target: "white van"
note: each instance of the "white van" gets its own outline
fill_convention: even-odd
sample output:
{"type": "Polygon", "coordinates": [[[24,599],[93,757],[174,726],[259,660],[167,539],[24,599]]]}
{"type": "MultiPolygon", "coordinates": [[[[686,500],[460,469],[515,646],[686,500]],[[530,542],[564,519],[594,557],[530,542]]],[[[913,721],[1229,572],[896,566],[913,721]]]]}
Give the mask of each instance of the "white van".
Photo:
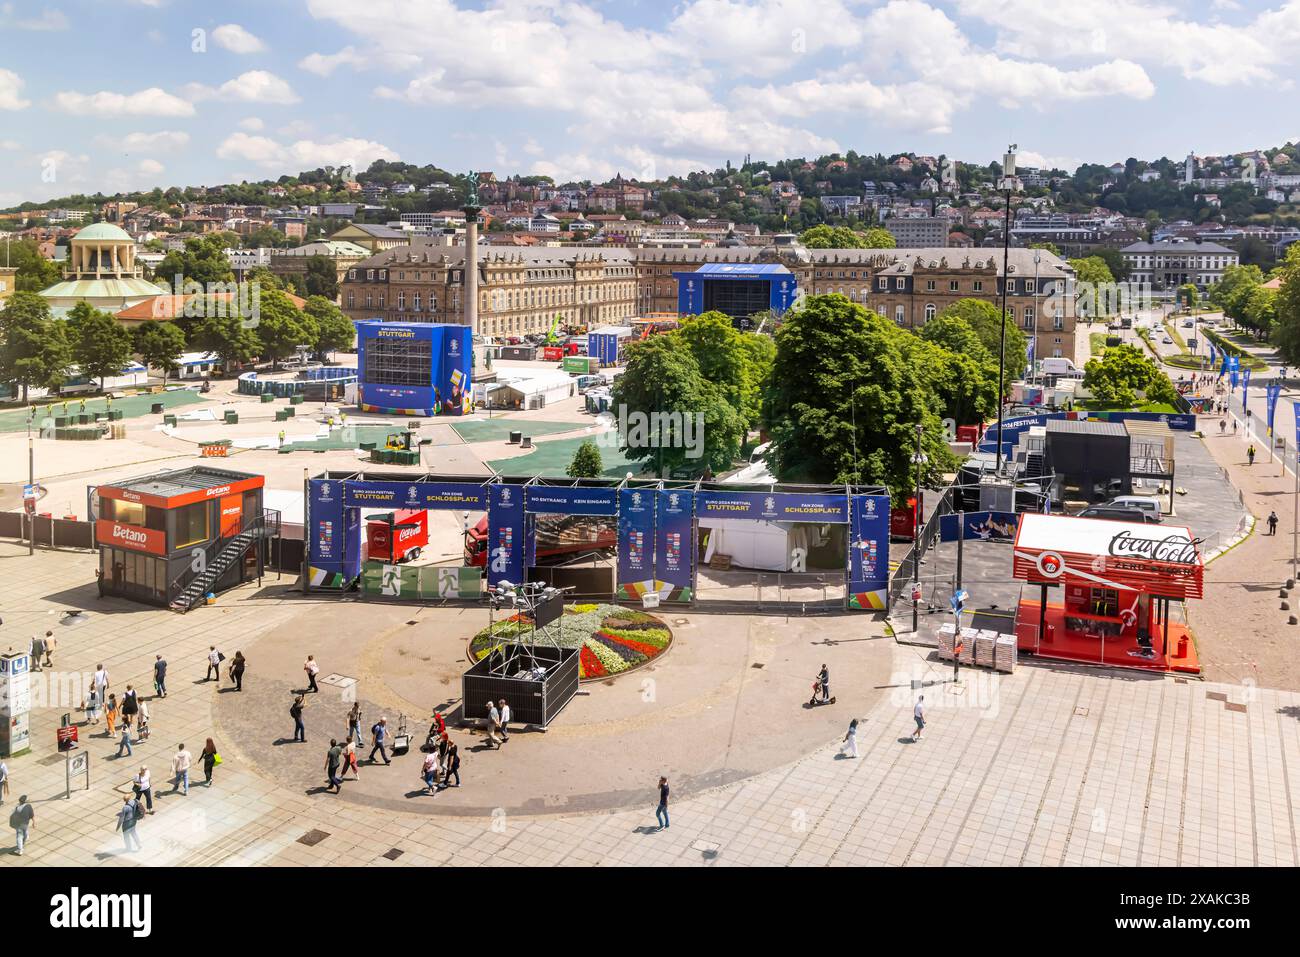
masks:
{"type": "Polygon", "coordinates": [[[1080,378],[1084,375],[1082,370],[1078,369],[1070,359],[1062,357],[1052,357],[1041,360],[1040,369],[1042,375],[1063,377],[1080,378]]]}
{"type": "Polygon", "coordinates": [[[1152,496],[1117,496],[1104,504],[1109,507],[1129,508],[1142,511],[1158,519],[1162,511],[1160,501],[1152,496]]]}

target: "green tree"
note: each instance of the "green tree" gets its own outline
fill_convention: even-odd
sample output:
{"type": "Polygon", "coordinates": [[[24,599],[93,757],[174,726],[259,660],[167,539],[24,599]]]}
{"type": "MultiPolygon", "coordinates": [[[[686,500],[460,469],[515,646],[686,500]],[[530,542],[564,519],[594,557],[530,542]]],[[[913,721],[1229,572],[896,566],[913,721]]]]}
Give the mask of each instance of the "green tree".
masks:
{"type": "Polygon", "coordinates": [[[239,316],[213,311],[197,322],[193,329],[192,344],[198,349],[216,354],[226,366],[251,362],[262,352],[263,346],[256,329],[239,316]]]}
{"type": "Polygon", "coordinates": [[[1200,303],[1200,291],[1196,285],[1191,283],[1187,283],[1178,287],[1176,295],[1179,302],[1185,303],[1189,309],[1200,303]]]}
{"type": "Polygon", "coordinates": [[[893,248],[897,245],[894,237],[885,228],[873,227],[864,232],[856,231],[848,227],[822,224],[806,230],[800,234],[800,242],[809,248],[893,248]]]}
{"type": "Polygon", "coordinates": [[[915,425],[922,425],[922,448],[928,458],[923,477],[929,479],[955,467],[930,391],[906,357],[899,328],[840,295],[810,296],[790,314],[776,334],[776,353],[764,414],[773,443],[768,463],[781,481],[794,482],[876,484],[887,486],[896,497],[909,495],[916,477],[912,458],[916,445],[915,425]]]}
{"type": "Polygon", "coordinates": [[[962,320],[973,330],[992,358],[992,362],[996,365],[999,354],[1001,337],[1005,328],[1004,386],[1009,388],[1009,383],[1026,367],[1028,359],[1028,339],[1010,316],[1006,316],[1005,322],[999,321],[1003,314],[998,307],[984,300],[967,298],[957,301],[945,309],[936,318],[954,318],[962,320]]]}
{"type": "Polygon", "coordinates": [[[72,364],[72,358],[63,321],[51,319],[47,302],[33,291],[14,292],[0,316],[0,377],[21,385],[23,402],[27,402],[30,386],[54,388],[64,381],[72,364]]]}
{"type": "Polygon", "coordinates": [[[1244,323],[1246,315],[1246,305],[1254,288],[1264,281],[1263,271],[1257,265],[1234,265],[1225,267],[1221,281],[1213,285],[1209,291],[1209,300],[1222,309],[1226,317],[1237,323],[1244,323]]]}
{"type": "Polygon", "coordinates": [[[330,352],[351,348],[355,340],[355,327],[343,312],[329,299],[320,295],[313,295],[306,300],[303,311],[314,323],[316,337],[312,344],[316,355],[322,361],[326,361],[330,352]]]}
{"type": "Polygon", "coordinates": [[[40,254],[39,244],[30,240],[18,240],[9,242],[7,247],[8,265],[17,269],[14,279],[14,289],[18,291],[39,292],[57,283],[61,277],[61,272],[57,263],[46,259],[40,254]]]}
{"type": "Polygon", "coordinates": [[[260,314],[256,328],[257,335],[262,344],[262,357],[271,359],[273,369],[277,367],[279,360],[294,354],[299,345],[313,346],[318,336],[315,320],[298,309],[285,293],[275,290],[260,294],[260,314]]]}
{"type": "Polygon", "coordinates": [[[110,314],[93,308],[83,301],[70,310],[67,321],[72,357],[83,375],[98,380],[100,392],[104,390],[104,380],[107,376],[120,374],[130,360],[133,342],[131,333],[110,314]]]}
{"type": "Polygon", "coordinates": [[[603,470],[602,458],[598,446],[592,440],[586,440],[578,447],[571,462],[566,469],[566,475],[575,478],[599,478],[603,470]]]}
{"type": "Polygon", "coordinates": [[[1074,269],[1077,283],[1076,290],[1076,308],[1079,315],[1097,317],[1110,314],[1111,299],[1108,289],[1114,285],[1115,279],[1104,258],[1094,255],[1087,257],[1068,260],[1074,269]]]}
{"type": "Polygon", "coordinates": [[[1142,392],[1148,402],[1174,403],[1178,396],[1169,379],[1139,347],[1127,343],[1108,348],[1102,357],[1090,359],[1085,367],[1084,385],[1099,403],[1116,408],[1132,408],[1138,401],[1137,393],[1142,392]]]}
{"type": "Polygon", "coordinates": [[[336,268],[333,262],[324,256],[312,256],[307,259],[304,287],[308,296],[322,296],[332,302],[338,298],[338,276],[336,268]]]}
{"type": "Polygon", "coordinates": [[[672,336],[660,335],[630,345],[625,372],[614,381],[613,404],[628,416],[629,430],[619,438],[626,455],[668,476],[674,468],[690,466],[702,471],[706,466],[716,472],[728,470],[737,458],[745,435],[745,422],[739,411],[724,399],[720,389],[703,378],[694,355],[672,336]],[[695,426],[702,421],[702,432],[695,426]]]}
{"type": "Polygon", "coordinates": [[[155,270],[155,280],[166,285],[178,294],[181,290],[176,287],[176,277],[180,276],[182,281],[193,281],[206,286],[210,283],[226,283],[234,281],[234,274],[225,252],[227,246],[218,234],[187,239],[183,250],[175,250],[167,254],[155,270]]]}
{"type": "Polygon", "coordinates": [[[134,350],[147,366],[162,370],[164,385],[169,373],[175,372],[177,361],[185,349],[186,342],[185,335],[179,327],[167,321],[149,321],[141,324],[134,332],[134,350]]]}
{"type": "Polygon", "coordinates": [[[1280,267],[1281,284],[1275,301],[1275,313],[1276,321],[1273,339],[1284,359],[1291,365],[1300,364],[1300,243],[1293,243],[1288,247],[1286,256],[1280,267]]]}

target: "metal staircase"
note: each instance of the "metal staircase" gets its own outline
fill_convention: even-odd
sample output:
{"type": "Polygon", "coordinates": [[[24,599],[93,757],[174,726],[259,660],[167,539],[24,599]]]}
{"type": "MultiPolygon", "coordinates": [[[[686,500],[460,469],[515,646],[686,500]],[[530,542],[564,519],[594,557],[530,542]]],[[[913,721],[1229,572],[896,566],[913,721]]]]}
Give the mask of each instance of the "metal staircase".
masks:
{"type": "Polygon", "coordinates": [[[279,523],[273,520],[268,523],[268,516],[260,515],[244,526],[235,536],[216,541],[205,548],[205,560],[200,571],[189,570],[172,584],[179,584],[182,579],[192,575],[169,606],[183,615],[204,597],[230,568],[242,559],[249,549],[262,538],[269,537],[270,525],[279,523]]]}

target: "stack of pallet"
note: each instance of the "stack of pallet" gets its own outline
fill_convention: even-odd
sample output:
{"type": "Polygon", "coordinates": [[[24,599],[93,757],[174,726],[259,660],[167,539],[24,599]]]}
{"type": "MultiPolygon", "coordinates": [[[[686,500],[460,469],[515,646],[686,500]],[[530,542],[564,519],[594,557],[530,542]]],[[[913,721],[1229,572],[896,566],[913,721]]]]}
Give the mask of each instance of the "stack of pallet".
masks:
{"type": "Polygon", "coordinates": [[[1017,660],[1017,639],[1015,634],[999,634],[996,639],[994,647],[993,666],[997,671],[1008,673],[1014,673],[1017,660]]]}
{"type": "Polygon", "coordinates": [[[951,623],[946,623],[939,628],[938,635],[938,654],[941,661],[952,661],[956,634],[955,626],[951,623]]]}
{"type": "Polygon", "coordinates": [[[979,667],[993,668],[994,664],[994,648],[998,633],[987,630],[980,630],[975,640],[974,664],[979,667]]]}

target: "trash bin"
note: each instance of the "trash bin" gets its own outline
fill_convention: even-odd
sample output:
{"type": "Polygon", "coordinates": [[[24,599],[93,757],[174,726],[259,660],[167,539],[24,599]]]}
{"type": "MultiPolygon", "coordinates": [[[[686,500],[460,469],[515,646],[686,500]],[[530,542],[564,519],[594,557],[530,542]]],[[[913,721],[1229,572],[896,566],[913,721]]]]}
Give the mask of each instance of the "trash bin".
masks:
{"type": "Polygon", "coordinates": [[[304,397],[300,394],[295,394],[290,396],[290,405],[299,405],[304,401],[304,397]]]}
{"type": "Polygon", "coordinates": [[[238,412],[234,410],[226,410],[224,413],[224,422],[227,424],[237,424],[239,420],[238,412]]]}
{"type": "Polygon", "coordinates": [[[522,437],[522,431],[511,431],[509,434],[508,444],[519,444],[522,437]]]}
{"type": "Polygon", "coordinates": [[[164,425],[173,427],[177,427],[177,416],[173,414],[164,415],[164,425]]]}
{"type": "Polygon", "coordinates": [[[268,403],[273,402],[275,398],[274,394],[267,392],[263,392],[260,397],[260,401],[263,403],[268,403]]]}
{"type": "Polygon", "coordinates": [[[520,443],[520,447],[524,449],[532,448],[533,446],[532,438],[529,436],[522,436],[520,443]]]}
{"type": "Polygon", "coordinates": [[[157,402],[151,404],[151,414],[162,414],[165,407],[163,403],[157,402]]]}

